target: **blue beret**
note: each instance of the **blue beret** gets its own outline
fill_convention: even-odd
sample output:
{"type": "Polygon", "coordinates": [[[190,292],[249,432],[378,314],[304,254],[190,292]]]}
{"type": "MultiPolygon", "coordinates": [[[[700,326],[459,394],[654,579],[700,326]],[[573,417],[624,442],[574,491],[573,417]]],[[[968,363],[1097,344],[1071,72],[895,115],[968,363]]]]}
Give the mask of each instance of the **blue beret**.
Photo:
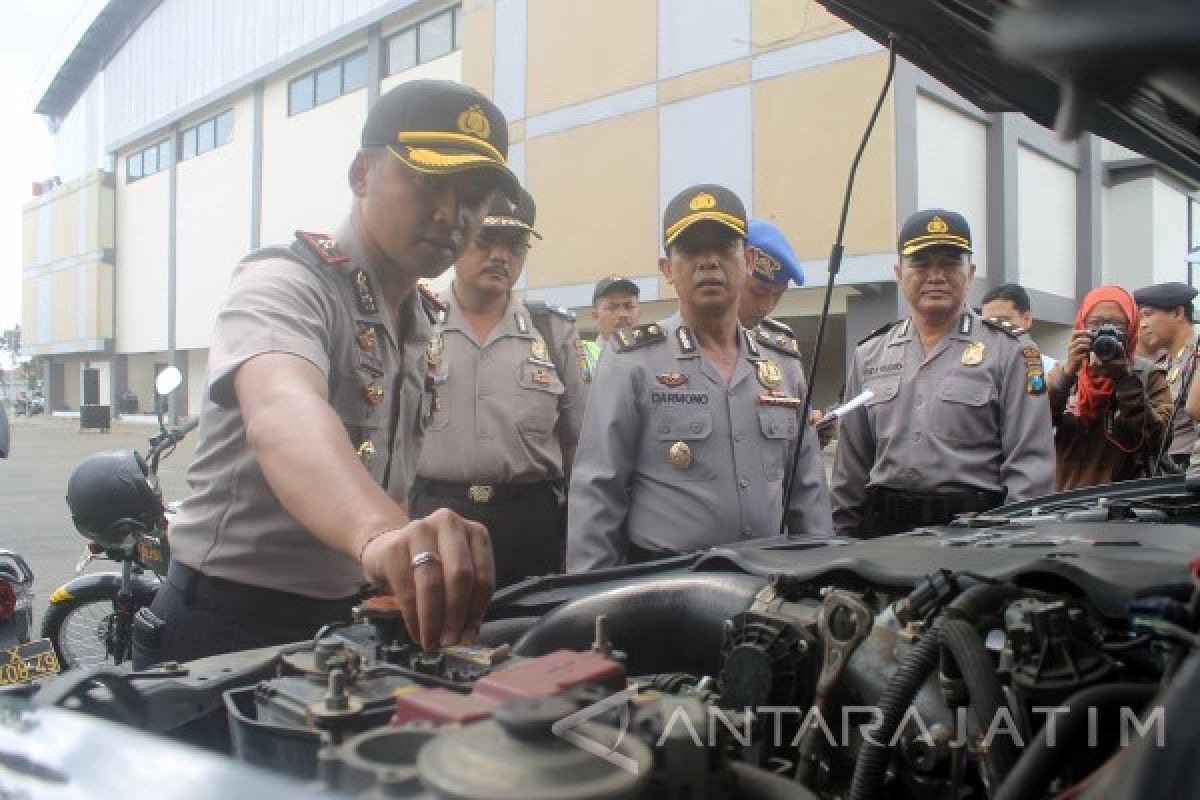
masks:
{"type": "Polygon", "coordinates": [[[748,244],[758,250],[758,256],[751,270],[752,275],[777,287],[786,287],[791,279],[799,286],[804,286],[804,271],[782,231],[772,223],[763,220],[751,219],[748,226],[748,244]]]}

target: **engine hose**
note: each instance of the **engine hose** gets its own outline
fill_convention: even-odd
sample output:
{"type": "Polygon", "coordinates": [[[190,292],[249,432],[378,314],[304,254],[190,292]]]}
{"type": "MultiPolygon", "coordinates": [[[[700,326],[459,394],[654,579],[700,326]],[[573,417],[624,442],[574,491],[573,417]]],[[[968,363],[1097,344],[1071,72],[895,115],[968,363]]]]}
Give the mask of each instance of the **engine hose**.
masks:
{"type": "MultiPolygon", "coordinates": [[[[951,658],[966,687],[970,711],[980,731],[987,732],[1001,709],[1008,709],[1002,687],[996,675],[994,662],[975,628],[964,620],[946,619],[941,626],[941,636],[944,649],[951,658]]],[[[991,787],[998,787],[1016,764],[1020,755],[1016,744],[1011,737],[1000,732],[987,744],[985,761],[991,780],[991,787]]]]}
{"type": "Polygon", "coordinates": [[[856,763],[848,800],[873,800],[880,791],[890,756],[890,744],[908,707],[938,664],[942,648],[942,625],[951,619],[964,620],[972,626],[999,605],[1024,594],[1024,590],[1012,584],[980,584],[967,589],[948,605],[944,616],[939,618],[907,655],[886,688],[878,705],[883,722],[869,741],[865,741],[856,763]]]}
{"type": "Polygon", "coordinates": [[[890,755],[889,745],[909,705],[938,664],[941,650],[941,618],[908,653],[888,684],[878,704],[882,721],[873,736],[865,740],[856,763],[848,800],[872,800],[880,790],[890,755]]]}
{"type": "Polygon", "coordinates": [[[1124,707],[1141,709],[1152,700],[1159,688],[1152,684],[1119,683],[1092,687],[1073,694],[1062,706],[1068,710],[1054,715],[1054,745],[1049,744],[1048,732],[1051,725],[1044,726],[1031,743],[995,794],[994,800],[1023,800],[1027,798],[1044,796],[1047,788],[1063,766],[1072,762],[1072,756],[1079,747],[1086,744],[1085,736],[1089,726],[1088,711],[1092,708],[1111,711],[1124,707]]]}
{"type": "Polygon", "coordinates": [[[731,766],[737,782],[737,797],[747,800],[818,800],[818,796],[809,789],[782,776],[743,762],[732,762],[731,766]]]}

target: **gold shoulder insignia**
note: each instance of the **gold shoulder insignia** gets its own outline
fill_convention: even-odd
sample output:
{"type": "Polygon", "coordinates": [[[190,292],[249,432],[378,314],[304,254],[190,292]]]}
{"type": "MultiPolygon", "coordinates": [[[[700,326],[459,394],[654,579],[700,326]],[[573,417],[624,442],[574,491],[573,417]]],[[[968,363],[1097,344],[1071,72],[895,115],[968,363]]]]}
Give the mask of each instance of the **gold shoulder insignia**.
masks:
{"type": "Polygon", "coordinates": [[[998,330],[1015,339],[1019,338],[1026,333],[1024,329],[1005,320],[993,318],[982,318],[985,324],[993,329],[998,330]]]}
{"type": "Polygon", "coordinates": [[[295,234],[298,240],[304,244],[310,251],[325,263],[331,266],[339,265],[350,261],[349,257],[340,250],[333,238],[325,234],[307,232],[303,231],[296,231],[295,234]]]}
{"type": "Polygon", "coordinates": [[[438,324],[445,321],[445,317],[448,310],[447,304],[440,300],[435,293],[426,286],[418,284],[418,290],[422,306],[430,320],[431,324],[438,324]]]}
{"type": "Polygon", "coordinates": [[[774,333],[766,327],[765,320],[754,329],[754,337],[759,344],[790,357],[800,359],[800,354],[798,342],[790,332],[786,334],[781,332],[774,333]]]}
{"type": "Polygon", "coordinates": [[[619,329],[614,333],[617,343],[616,352],[621,353],[629,352],[666,341],[666,335],[660,326],[654,323],[650,323],[636,327],[630,330],[619,329]]]}

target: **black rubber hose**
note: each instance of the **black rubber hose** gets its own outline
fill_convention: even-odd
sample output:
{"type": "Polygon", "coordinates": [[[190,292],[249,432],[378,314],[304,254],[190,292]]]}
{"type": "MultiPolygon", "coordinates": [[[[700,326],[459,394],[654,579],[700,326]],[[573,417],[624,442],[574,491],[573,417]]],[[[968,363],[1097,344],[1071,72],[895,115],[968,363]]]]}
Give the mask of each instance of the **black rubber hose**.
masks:
{"type": "Polygon", "coordinates": [[[941,630],[942,620],[938,620],[907,655],[889,682],[878,704],[882,722],[874,734],[865,740],[856,763],[848,800],[872,800],[880,790],[890,755],[890,743],[908,707],[922,686],[938,665],[941,648],[941,630]]]}
{"type": "Polygon", "coordinates": [[[1035,797],[1042,797],[1064,764],[1069,764],[1088,728],[1088,709],[1109,710],[1130,707],[1140,710],[1153,699],[1159,687],[1152,684],[1134,684],[1123,683],[1097,686],[1077,692],[1061,705],[1069,710],[1060,714],[1055,713],[1054,730],[1055,743],[1051,747],[1047,734],[1049,725],[1043,727],[995,794],[994,800],[1024,800],[1035,797]]]}
{"type": "Polygon", "coordinates": [[[746,800],[818,800],[818,796],[809,789],[782,776],[743,762],[733,762],[731,766],[737,781],[737,797],[746,800]]]}
{"type": "Polygon", "coordinates": [[[999,605],[1024,594],[1024,590],[1012,584],[981,584],[966,590],[947,606],[946,613],[933,624],[923,639],[910,651],[890,682],[878,704],[883,722],[869,741],[865,741],[855,767],[849,800],[873,800],[880,791],[890,755],[890,743],[907,709],[926,680],[937,666],[942,648],[942,624],[951,619],[962,620],[973,626],[999,605]]]}
{"type": "MultiPolygon", "coordinates": [[[[940,628],[944,648],[951,658],[966,687],[970,712],[981,732],[987,732],[1002,708],[1007,709],[1004,693],[995,671],[995,665],[980,636],[973,626],[964,620],[946,619],[940,628]]],[[[990,774],[992,787],[999,786],[1018,761],[1020,754],[1015,741],[1002,733],[993,738],[989,744],[985,761],[990,774]]]]}

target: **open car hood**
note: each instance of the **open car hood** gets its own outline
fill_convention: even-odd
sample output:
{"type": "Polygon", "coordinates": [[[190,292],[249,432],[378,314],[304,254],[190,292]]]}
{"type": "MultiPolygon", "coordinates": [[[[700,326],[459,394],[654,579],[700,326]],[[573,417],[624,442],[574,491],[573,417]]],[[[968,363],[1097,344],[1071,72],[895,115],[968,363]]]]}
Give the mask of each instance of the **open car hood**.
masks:
{"type": "Polygon", "coordinates": [[[988,112],[1021,111],[1037,122],[1071,137],[1085,129],[1136,151],[1196,181],[1200,181],[1200,13],[1194,3],[1175,0],[1056,2],[1028,0],[1015,4],[1007,0],[818,0],[825,8],[886,47],[890,34],[897,37],[897,53],[988,112]]]}

